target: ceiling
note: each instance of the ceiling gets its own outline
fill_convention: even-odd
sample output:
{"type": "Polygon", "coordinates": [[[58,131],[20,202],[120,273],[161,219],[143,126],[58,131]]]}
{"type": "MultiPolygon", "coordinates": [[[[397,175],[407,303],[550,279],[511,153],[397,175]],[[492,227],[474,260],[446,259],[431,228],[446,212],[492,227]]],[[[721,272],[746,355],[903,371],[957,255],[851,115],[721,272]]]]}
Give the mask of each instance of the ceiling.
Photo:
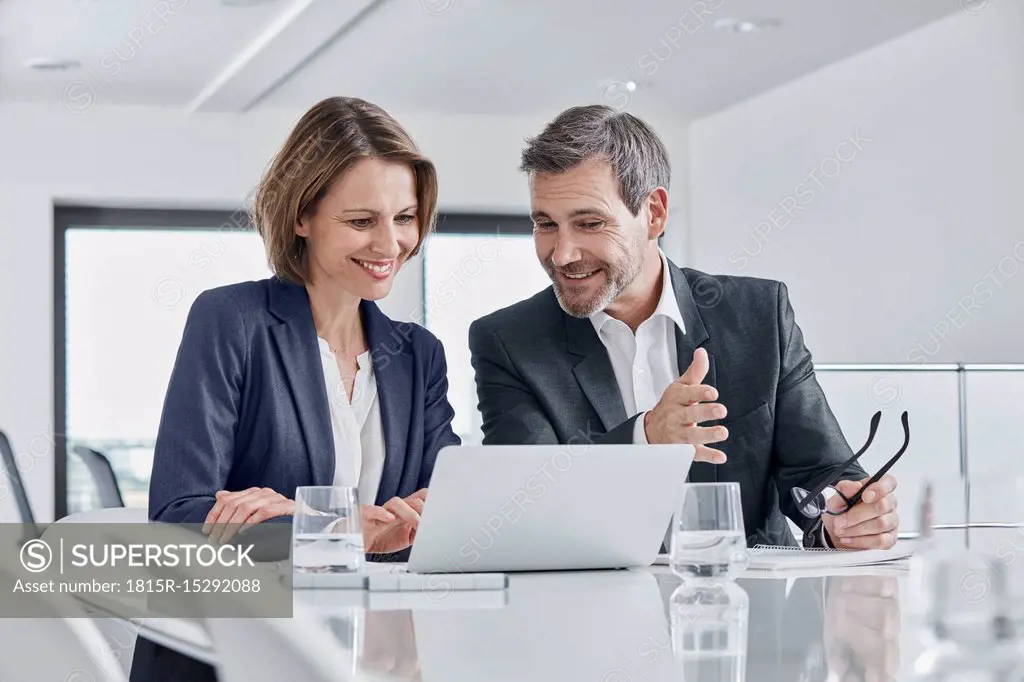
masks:
{"type": "Polygon", "coordinates": [[[0,102],[63,103],[73,110],[84,96],[100,106],[137,105],[172,107],[188,111],[300,110],[326,95],[349,94],[402,110],[458,114],[535,115],[581,102],[636,103],[640,108],[686,119],[706,115],[886,41],[983,0],[775,0],[770,6],[762,0],[387,0],[0,0],[0,102]],[[716,19],[778,19],[779,27],[748,34],[735,34],[712,27],[716,19]],[[32,58],[76,60],[81,67],[41,72],[23,65],[32,58]],[[633,92],[622,83],[636,82],[633,92]]]}

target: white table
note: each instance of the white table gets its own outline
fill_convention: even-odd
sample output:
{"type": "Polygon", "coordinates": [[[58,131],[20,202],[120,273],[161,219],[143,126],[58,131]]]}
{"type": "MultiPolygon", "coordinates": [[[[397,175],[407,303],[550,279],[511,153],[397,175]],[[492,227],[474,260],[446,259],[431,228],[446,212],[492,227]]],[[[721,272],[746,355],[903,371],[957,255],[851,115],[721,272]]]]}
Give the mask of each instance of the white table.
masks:
{"type": "MultiPolygon", "coordinates": [[[[521,681],[656,682],[682,679],[756,681],[909,679],[915,644],[906,624],[907,570],[889,568],[847,569],[824,576],[786,578],[749,573],[725,589],[698,596],[680,588],[682,582],[663,567],[646,570],[511,574],[508,591],[399,595],[343,590],[297,590],[294,599],[314,609],[344,645],[354,651],[359,669],[406,680],[433,682],[521,681]]],[[[217,654],[200,622],[181,619],[135,619],[141,635],[208,663],[216,663],[217,654]]]]}

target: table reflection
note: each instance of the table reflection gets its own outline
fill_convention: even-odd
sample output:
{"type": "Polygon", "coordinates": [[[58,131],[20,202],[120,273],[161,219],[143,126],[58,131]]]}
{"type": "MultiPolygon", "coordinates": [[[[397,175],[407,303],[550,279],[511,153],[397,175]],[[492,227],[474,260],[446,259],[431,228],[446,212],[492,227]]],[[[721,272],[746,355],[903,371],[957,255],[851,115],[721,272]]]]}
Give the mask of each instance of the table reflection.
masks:
{"type": "Polygon", "coordinates": [[[824,626],[824,644],[829,667],[837,682],[869,680],[881,682],[898,679],[900,672],[900,639],[902,622],[899,598],[899,585],[896,577],[880,576],[845,576],[828,579],[824,626]]]}
{"type": "Polygon", "coordinates": [[[361,670],[400,679],[419,682],[423,679],[421,673],[412,610],[398,610],[396,611],[369,611],[365,613],[364,643],[358,659],[358,665],[361,670]]]}
{"type": "Polygon", "coordinates": [[[747,643],[750,602],[747,592],[735,582],[703,584],[682,583],[671,595],[669,603],[674,658],[684,678],[728,682],[743,682],[746,678],[747,643]]]}
{"type": "Polygon", "coordinates": [[[367,605],[323,612],[340,638],[355,651],[360,671],[374,675],[427,682],[550,680],[561,682],[652,682],[694,680],[705,682],[781,681],[832,682],[872,682],[899,679],[901,618],[899,582],[896,577],[869,575],[752,579],[698,586],[685,584],[671,574],[642,571],[513,574],[503,601],[473,599],[427,600],[410,608],[379,610],[367,605]]]}
{"type": "Polygon", "coordinates": [[[472,611],[430,609],[414,612],[415,632],[423,680],[429,681],[486,680],[492,681],[553,680],[599,682],[627,682],[631,680],[677,680],[672,673],[671,637],[657,581],[651,573],[628,571],[603,571],[511,575],[507,606],[502,609],[483,609],[472,611]]]}

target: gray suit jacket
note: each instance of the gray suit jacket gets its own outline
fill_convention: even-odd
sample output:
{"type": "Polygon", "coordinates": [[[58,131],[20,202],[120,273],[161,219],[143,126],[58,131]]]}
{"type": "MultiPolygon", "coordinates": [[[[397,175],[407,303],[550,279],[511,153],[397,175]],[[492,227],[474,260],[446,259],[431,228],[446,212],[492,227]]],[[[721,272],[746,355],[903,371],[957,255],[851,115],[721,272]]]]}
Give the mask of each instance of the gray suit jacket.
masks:
{"type": "MultiPolygon", "coordinates": [[[[740,483],[748,544],[795,544],[783,514],[790,518],[810,537],[819,536],[820,524],[801,515],[792,502],[791,487],[807,487],[822,470],[853,455],[815,377],[811,356],[804,343],[783,283],[768,280],[717,275],[677,267],[669,261],[669,271],[687,332],[675,331],[680,370],[685,370],[696,347],[707,349],[711,367],[704,383],[715,386],[730,414],[720,422],[729,428],[729,440],[718,445],[728,456],[726,464],[693,463],[689,481],[734,481],[740,483]]],[[[477,320],[470,327],[469,336],[485,444],[630,443],[636,415],[626,415],[608,355],[589,320],[570,317],[560,307],[550,287],[531,298],[477,320]]],[[[865,476],[859,467],[850,467],[843,477],[857,479],[865,476]]]]}

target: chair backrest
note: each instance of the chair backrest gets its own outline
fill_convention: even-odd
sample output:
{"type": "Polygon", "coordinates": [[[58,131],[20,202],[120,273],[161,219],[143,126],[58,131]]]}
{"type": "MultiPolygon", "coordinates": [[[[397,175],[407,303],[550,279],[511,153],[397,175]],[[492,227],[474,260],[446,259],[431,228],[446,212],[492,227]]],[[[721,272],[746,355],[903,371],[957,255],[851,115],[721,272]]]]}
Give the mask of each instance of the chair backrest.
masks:
{"type": "Polygon", "coordinates": [[[341,645],[315,613],[296,602],[292,618],[207,618],[206,624],[218,656],[218,679],[224,682],[279,682],[283,680],[302,680],[310,682],[339,682],[354,681],[354,653],[341,645]]]}
{"type": "Polygon", "coordinates": [[[35,526],[35,518],[28,499],[10,440],[4,432],[0,430],[0,463],[6,473],[8,484],[12,491],[21,517],[21,522],[35,526]]]}
{"type": "MultiPolygon", "coordinates": [[[[39,618],[0,618],[0,680],[53,680],[109,682],[127,682],[127,676],[115,658],[108,643],[74,598],[68,595],[41,593],[33,596],[33,602],[41,609],[39,618]]],[[[3,584],[13,584],[14,578],[5,575],[3,584]]]]}
{"type": "Polygon", "coordinates": [[[99,494],[101,506],[105,508],[124,507],[124,502],[116,476],[108,458],[96,450],[80,445],[75,445],[73,450],[85,463],[96,486],[99,494]]]}

